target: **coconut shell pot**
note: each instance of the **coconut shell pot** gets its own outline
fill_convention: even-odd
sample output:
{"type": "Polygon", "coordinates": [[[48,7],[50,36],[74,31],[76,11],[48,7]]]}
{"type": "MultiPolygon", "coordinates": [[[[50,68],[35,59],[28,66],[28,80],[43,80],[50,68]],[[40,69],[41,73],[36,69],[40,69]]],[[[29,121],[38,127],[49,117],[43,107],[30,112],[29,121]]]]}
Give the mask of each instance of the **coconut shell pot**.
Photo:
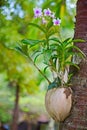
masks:
{"type": "Polygon", "coordinates": [[[48,90],[45,97],[45,104],[47,111],[52,118],[56,121],[58,122],[63,121],[64,121],[67,116],[69,116],[72,105],[72,91],[70,87],[61,87],[57,88],[53,88],[48,90]]]}

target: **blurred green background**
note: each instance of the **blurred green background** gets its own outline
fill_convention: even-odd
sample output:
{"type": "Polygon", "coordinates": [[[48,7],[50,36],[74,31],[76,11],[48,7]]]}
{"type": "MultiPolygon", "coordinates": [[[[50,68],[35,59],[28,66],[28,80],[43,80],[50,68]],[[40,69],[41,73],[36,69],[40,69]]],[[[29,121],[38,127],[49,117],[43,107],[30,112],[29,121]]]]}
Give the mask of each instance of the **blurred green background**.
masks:
{"type": "MultiPolygon", "coordinates": [[[[76,5],[76,0],[0,0],[0,121],[4,122],[5,123],[10,122],[12,118],[12,111],[14,107],[15,93],[15,87],[14,83],[17,82],[21,88],[20,93],[19,110],[26,113],[27,112],[32,112],[37,114],[40,113],[46,112],[45,108],[44,103],[45,94],[47,89],[47,85],[48,85],[44,78],[40,75],[34,66],[24,57],[20,54],[14,50],[10,48],[14,48],[18,41],[19,41],[24,38],[38,39],[41,35],[39,30],[33,27],[28,26],[29,21],[30,22],[36,22],[34,18],[33,9],[33,8],[37,7],[41,7],[42,9],[46,8],[50,8],[52,11],[56,13],[56,17],[58,17],[62,20],[61,27],[61,31],[62,37],[66,38],[69,37],[73,37],[74,35],[74,25],[75,21],[76,5]]],[[[39,63],[37,64],[40,64],[40,60],[39,63]]]]}

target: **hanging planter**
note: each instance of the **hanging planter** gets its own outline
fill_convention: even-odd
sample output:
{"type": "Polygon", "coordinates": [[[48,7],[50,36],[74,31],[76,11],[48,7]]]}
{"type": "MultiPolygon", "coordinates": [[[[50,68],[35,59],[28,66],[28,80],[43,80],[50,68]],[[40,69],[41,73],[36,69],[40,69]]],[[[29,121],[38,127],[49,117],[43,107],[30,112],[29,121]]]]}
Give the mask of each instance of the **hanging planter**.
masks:
{"type": "Polygon", "coordinates": [[[71,90],[69,81],[72,74],[69,74],[69,69],[71,65],[77,67],[75,68],[79,69],[78,64],[74,62],[73,57],[75,57],[79,56],[82,58],[84,55],[82,51],[72,43],[77,42],[84,42],[83,40],[77,39],[68,38],[64,40],[64,37],[62,41],[59,30],[59,28],[61,21],[59,18],[56,18],[55,13],[50,10],[49,8],[42,11],[42,9],[40,8],[34,8],[34,16],[37,20],[38,17],[41,21],[41,23],[37,24],[33,23],[29,23],[30,26],[33,26],[39,29],[42,33],[41,32],[41,37],[39,40],[29,39],[25,39],[21,40],[21,44],[15,48],[19,51],[24,55],[26,55],[36,68],[44,77],[48,82],[49,84],[45,99],[45,102],[46,108],[48,112],[53,119],[57,121],[64,121],[65,118],[70,115],[69,114],[72,106],[72,90],[71,90]],[[36,59],[41,56],[42,59],[42,57],[43,57],[42,61],[45,65],[44,72],[40,69],[37,64],[36,66],[36,59]],[[47,77],[45,71],[46,72],[47,67],[49,69],[51,77],[53,77],[53,81],[51,82],[49,79],[49,77],[47,77]],[[32,55],[32,47],[35,52],[32,55]],[[75,51],[73,53],[73,49],[77,51],[75,51]],[[34,56],[34,60],[33,58],[32,56],[34,56]],[[42,36],[43,33],[43,38],[42,36]],[[36,51],[35,49],[36,47],[36,51]]]}
{"type": "Polygon", "coordinates": [[[47,91],[45,98],[45,105],[47,110],[49,114],[54,120],[58,122],[63,121],[64,121],[64,119],[68,116],[69,116],[71,110],[72,104],[72,91],[70,87],[66,88],[67,87],[64,87],[60,88],[54,88],[47,91]]]}

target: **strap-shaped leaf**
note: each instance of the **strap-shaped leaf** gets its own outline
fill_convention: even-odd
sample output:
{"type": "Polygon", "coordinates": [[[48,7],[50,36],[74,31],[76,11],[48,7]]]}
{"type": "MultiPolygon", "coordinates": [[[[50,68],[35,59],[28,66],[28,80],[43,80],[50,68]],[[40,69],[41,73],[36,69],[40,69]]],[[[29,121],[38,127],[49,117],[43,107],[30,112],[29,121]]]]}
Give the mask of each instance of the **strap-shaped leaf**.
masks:
{"type": "Polygon", "coordinates": [[[61,43],[61,42],[58,38],[54,37],[52,38],[51,39],[50,37],[49,42],[50,40],[55,41],[59,43],[61,43]]]}
{"type": "Polygon", "coordinates": [[[68,43],[72,42],[72,39],[70,38],[68,38],[63,41],[64,43],[68,43]]]}
{"type": "Polygon", "coordinates": [[[36,24],[32,23],[30,23],[28,24],[37,28],[43,32],[44,33],[46,33],[46,30],[40,26],[36,24]]]}
{"type": "Polygon", "coordinates": [[[48,90],[55,88],[61,87],[61,81],[59,77],[57,77],[50,85],[49,83],[48,90]]]}
{"type": "Polygon", "coordinates": [[[44,69],[44,74],[46,71],[48,67],[49,69],[49,65],[47,65],[44,69]]]}
{"type": "Polygon", "coordinates": [[[84,58],[85,57],[87,56],[81,51],[82,50],[77,47],[78,46],[73,45],[73,48],[80,52],[84,58]]]}
{"type": "Polygon", "coordinates": [[[28,39],[24,39],[20,41],[23,43],[31,46],[34,46],[42,42],[44,42],[44,40],[38,40],[28,39]]]}
{"type": "Polygon", "coordinates": [[[35,50],[32,55],[33,56],[37,55],[37,54],[41,53],[41,50],[35,50]]]}
{"type": "Polygon", "coordinates": [[[49,50],[45,50],[43,51],[44,61],[45,64],[48,64],[50,59],[52,55],[52,50],[50,48],[49,50]]]}
{"type": "Polygon", "coordinates": [[[78,65],[74,63],[70,62],[65,62],[65,65],[69,65],[74,66],[78,69],[80,69],[78,65]]]}
{"type": "Polygon", "coordinates": [[[73,39],[72,42],[76,42],[74,43],[79,42],[85,42],[85,40],[81,39],[73,39]]]}
{"type": "Polygon", "coordinates": [[[62,42],[64,48],[67,47],[65,48],[72,46],[73,44],[72,39],[70,38],[68,38],[62,42]]]}
{"type": "Polygon", "coordinates": [[[48,90],[55,88],[57,88],[58,87],[56,82],[53,82],[48,86],[48,90]]]}
{"type": "Polygon", "coordinates": [[[13,49],[20,53],[24,56],[27,56],[20,46],[17,46],[13,49]]]}
{"type": "Polygon", "coordinates": [[[40,53],[36,55],[34,59],[34,64],[36,62],[37,58],[41,55],[43,54],[41,53],[40,53]]]}

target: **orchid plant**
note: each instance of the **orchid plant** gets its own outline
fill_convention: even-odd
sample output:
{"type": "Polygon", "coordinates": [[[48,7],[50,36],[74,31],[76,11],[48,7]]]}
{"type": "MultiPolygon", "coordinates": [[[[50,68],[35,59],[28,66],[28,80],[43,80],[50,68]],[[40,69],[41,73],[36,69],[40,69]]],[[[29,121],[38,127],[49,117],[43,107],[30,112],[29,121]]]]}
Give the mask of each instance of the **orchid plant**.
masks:
{"type": "Polygon", "coordinates": [[[83,57],[84,55],[82,51],[76,46],[72,43],[77,42],[84,42],[83,40],[77,39],[68,38],[64,40],[62,40],[60,36],[60,32],[61,20],[58,18],[56,18],[55,13],[50,10],[49,8],[42,10],[42,8],[37,8],[37,7],[33,9],[34,13],[34,17],[35,19],[39,19],[39,23],[35,24],[36,23],[29,23],[29,25],[31,25],[39,29],[40,29],[41,32],[43,32],[43,37],[37,40],[31,39],[25,39],[21,40],[21,43],[23,43],[19,46],[15,48],[20,51],[24,54],[31,60],[34,65],[42,75],[46,78],[50,85],[49,84],[49,88],[55,87],[59,85],[59,86],[63,86],[62,87],[66,85],[69,79],[69,69],[70,65],[72,65],[79,69],[78,65],[74,62],[73,61],[73,56],[78,56],[83,57]],[[43,56],[43,61],[42,61],[45,66],[44,70],[45,72],[47,68],[49,68],[53,76],[54,80],[51,84],[51,82],[45,74],[45,73],[42,72],[36,64],[36,60],[39,56],[43,56]],[[38,46],[34,53],[35,56],[34,61],[31,56],[30,57],[29,49],[34,47],[37,46],[38,46]],[[74,48],[74,52],[73,50],[74,48]]]}

